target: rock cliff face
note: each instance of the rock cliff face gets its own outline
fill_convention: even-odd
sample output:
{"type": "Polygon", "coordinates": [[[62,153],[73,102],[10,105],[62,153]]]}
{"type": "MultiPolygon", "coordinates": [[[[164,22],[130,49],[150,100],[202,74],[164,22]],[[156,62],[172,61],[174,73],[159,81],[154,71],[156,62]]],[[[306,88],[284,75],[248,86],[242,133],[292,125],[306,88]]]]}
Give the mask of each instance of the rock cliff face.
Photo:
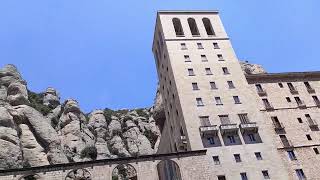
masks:
{"type": "Polygon", "coordinates": [[[144,155],[156,153],[157,149],[157,141],[160,136],[160,132],[156,122],[164,121],[164,113],[161,101],[161,96],[158,92],[155,102],[155,107],[149,108],[116,110],[106,109],[93,111],[88,114],[84,114],[81,110],[77,101],[73,99],[68,99],[61,104],[59,94],[55,89],[50,87],[42,93],[35,93],[27,89],[27,85],[14,65],[7,65],[0,70],[0,169],[18,168],[72,162],[87,161],[97,159],[103,159],[144,155]]]}
{"type": "Polygon", "coordinates": [[[261,65],[257,64],[252,64],[247,61],[240,61],[240,63],[241,67],[245,74],[260,74],[267,73],[263,67],[261,65]]]}

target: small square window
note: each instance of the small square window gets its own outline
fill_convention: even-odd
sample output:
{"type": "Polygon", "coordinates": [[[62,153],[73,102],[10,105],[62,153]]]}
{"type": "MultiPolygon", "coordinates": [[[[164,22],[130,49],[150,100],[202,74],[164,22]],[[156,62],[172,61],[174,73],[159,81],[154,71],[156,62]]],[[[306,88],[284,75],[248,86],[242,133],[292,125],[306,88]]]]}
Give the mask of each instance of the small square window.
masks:
{"type": "Polygon", "coordinates": [[[185,62],[191,62],[190,56],[188,55],[184,55],[185,62]]]}
{"type": "Polygon", "coordinates": [[[198,50],[199,49],[204,49],[202,45],[202,43],[197,43],[198,50]]]}
{"type": "Polygon", "coordinates": [[[208,60],[206,56],[207,55],[201,55],[201,61],[203,62],[207,62],[208,60]]]}
{"type": "Polygon", "coordinates": [[[270,178],[269,174],[267,170],[266,170],[262,171],[262,172],[264,179],[270,179],[270,178]]]}
{"type": "Polygon", "coordinates": [[[205,68],[206,75],[212,75],[212,72],[210,68],[205,68]]]}
{"type": "Polygon", "coordinates": [[[219,156],[213,156],[213,160],[215,165],[220,165],[220,163],[219,156]]]}
{"type": "Polygon", "coordinates": [[[224,61],[224,59],[222,55],[223,54],[217,54],[218,60],[220,61],[224,61]]]}
{"type": "Polygon", "coordinates": [[[234,154],[235,161],[236,161],[237,163],[242,161],[241,160],[240,154],[234,154]]]}
{"type": "Polygon", "coordinates": [[[318,148],[313,148],[313,149],[316,155],[317,153],[317,155],[320,154],[318,148]]]}
{"type": "Polygon", "coordinates": [[[193,90],[199,90],[198,84],[196,83],[192,83],[192,86],[193,90]]]}
{"type": "Polygon", "coordinates": [[[310,135],[308,133],[306,136],[309,141],[313,140],[312,139],[310,135]]]}
{"type": "Polygon", "coordinates": [[[186,43],[182,43],[180,44],[181,46],[181,50],[186,50],[187,48],[186,43]]]}
{"type": "Polygon", "coordinates": [[[189,69],[188,70],[188,75],[191,76],[195,76],[194,72],[192,68],[191,68],[189,69]]]}
{"type": "Polygon", "coordinates": [[[214,50],[215,49],[220,49],[219,45],[217,44],[219,43],[213,43],[214,50]]]}
{"type": "Polygon", "coordinates": [[[223,105],[222,101],[220,97],[215,97],[216,105],[223,105]]]}
{"type": "Polygon", "coordinates": [[[196,98],[197,107],[198,106],[204,106],[202,99],[203,98],[196,98]]]}
{"type": "Polygon", "coordinates": [[[248,180],[247,174],[245,173],[240,173],[241,179],[242,180],[248,180]]]}
{"type": "Polygon", "coordinates": [[[297,119],[299,123],[303,123],[302,119],[301,118],[297,118],[297,119]]]}
{"type": "Polygon", "coordinates": [[[223,72],[226,76],[226,74],[230,74],[230,73],[227,67],[222,67],[223,72]]]}
{"type": "Polygon", "coordinates": [[[213,89],[218,89],[215,82],[210,82],[210,88],[213,89]]]}
{"type": "Polygon", "coordinates": [[[236,104],[241,104],[240,98],[237,96],[233,96],[234,102],[236,104]]]}
{"type": "Polygon", "coordinates": [[[227,81],[229,88],[230,89],[234,89],[235,87],[232,81],[227,81]]]}
{"type": "Polygon", "coordinates": [[[282,88],[283,88],[283,84],[282,83],[278,83],[279,87],[282,88]]]}
{"type": "Polygon", "coordinates": [[[258,160],[262,160],[263,159],[261,153],[259,152],[255,152],[256,159],[258,160]]]}
{"type": "Polygon", "coordinates": [[[290,97],[286,97],[287,102],[291,102],[291,101],[290,97]]]}
{"type": "Polygon", "coordinates": [[[208,143],[212,145],[215,144],[214,138],[212,137],[208,137],[207,139],[208,143]]]}
{"type": "Polygon", "coordinates": [[[209,121],[209,116],[199,116],[201,126],[211,126],[210,119],[209,121]]]}

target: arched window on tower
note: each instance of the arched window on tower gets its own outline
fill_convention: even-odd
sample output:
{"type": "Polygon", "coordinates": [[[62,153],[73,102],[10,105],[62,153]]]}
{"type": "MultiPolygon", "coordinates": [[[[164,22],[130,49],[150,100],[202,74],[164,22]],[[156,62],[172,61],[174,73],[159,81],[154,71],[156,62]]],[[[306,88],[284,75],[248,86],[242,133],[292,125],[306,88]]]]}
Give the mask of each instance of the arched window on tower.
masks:
{"type": "Polygon", "coordinates": [[[115,167],[112,172],[112,180],[138,180],[137,175],[136,169],[131,165],[129,164],[120,164],[115,167]]]}
{"type": "Polygon", "coordinates": [[[177,36],[184,36],[184,32],[182,27],[180,19],[177,18],[173,18],[172,20],[176,35],[177,36]]]}
{"type": "Polygon", "coordinates": [[[171,160],[164,160],[160,162],[159,162],[157,166],[158,173],[159,179],[160,180],[182,180],[180,171],[179,167],[177,163],[171,160]]]}
{"type": "Polygon", "coordinates": [[[191,18],[188,18],[188,22],[190,29],[191,32],[193,36],[199,36],[200,34],[196,23],[195,19],[191,18]]]}
{"type": "Polygon", "coordinates": [[[208,36],[215,36],[215,32],[214,31],[211,23],[209,19],[207,18],[203,18],[202,20],[208,36]]]}

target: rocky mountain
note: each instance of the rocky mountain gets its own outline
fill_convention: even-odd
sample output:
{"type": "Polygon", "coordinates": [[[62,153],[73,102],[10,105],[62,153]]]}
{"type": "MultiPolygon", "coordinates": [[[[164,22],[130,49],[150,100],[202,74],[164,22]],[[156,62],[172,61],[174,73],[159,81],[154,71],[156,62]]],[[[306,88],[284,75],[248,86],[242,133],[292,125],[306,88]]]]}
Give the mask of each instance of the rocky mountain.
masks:
{"type": "Polygon", "coordinates": [[[73,99],[67,99],[61,104],[59,94],[54,88],[47,88],[45,92],[39,93],[34,93],[27,88],[27,84],[14,65],[7,65],[0,70],[0,169],[20,168],[25,167],[92,160],[134,156],[152,154],[157,151],[157,146],[160,135],[160,131],[155,121],[160,122],[164,118],[164,114],[161,96],[158,92],[154,106],[150,108],[114,110],[109,109],[95,110],[88,114],[82,112],[77,101],[73,99]]]}
{"type": "Polygon", "coordinates": [[[261,65],[257,64],[252,64],[247,61],[240,61],[240,63],[241,67],[245,74],[260,74],[267,73],[267,72],[261,65]]]}

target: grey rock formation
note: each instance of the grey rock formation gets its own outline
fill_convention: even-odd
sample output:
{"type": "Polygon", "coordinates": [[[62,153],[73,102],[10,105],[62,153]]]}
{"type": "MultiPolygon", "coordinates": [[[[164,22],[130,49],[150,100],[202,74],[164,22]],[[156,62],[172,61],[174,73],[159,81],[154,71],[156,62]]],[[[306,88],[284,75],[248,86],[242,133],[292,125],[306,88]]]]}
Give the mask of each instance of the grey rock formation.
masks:
{"type": "Polygon", "coordinates": [[[55,107],[59,105],[60,105],[60,98],[57,92],[54,88],[49,87],[44,94],[43,100],[43,104],[47,106],[55,107]]]}
{"type": "Polygon", "coordinates": [[[59,132],[61,137],[64,150],[67,154],[68,159],[75,162],[82,161],[81,153],[85,147],[94,145],[95,139],[94,135],[90,131],[87,126],[86,119],[84,115],[80,110],[77,101],[72,99],[68,99],[64,104],[64,110],[60,118],[59,123],[59,128],[60,126],[59,132]]]}
{"type": "Polygon", "coordinates": [[[82,112],[76,100],[68,99],[61,105],[59,95],[54,88],[47,88],[45,92],[41,93],[37,93],[27,90],[26,83],[22,78],[16,67],[12,65],[8,65],[0,70],[0,169],[16,168],[73,162],[86,161],[96,159],[100,159],[136,156],[155,153],[157,149],[156,141],[160,136],[160,132],[155,119],[163,120],[164,114],[161,96],[159,92],[157,93],[156,104],[153,108],[143,108],[131,110],[125,109],[115,111],[110,109],[92,111],[88,117],[82,112]]]}
{"type": "Polygon", "coordinates": [[[0,70],[0,85],[3,85],[7,87],[12,83],[16,82],[20,82],[22,84],[26,84],[26,83],[22,78],[20,74],[15,66],[11,64],[9,64],[7,65],[1,69],[0,70]]]}
{"type": "Polygon", "coordinates": [[[25,85],[20,83],[21,82],[13,82],[8,86],[7,93],[7,101],[12,105],[17,105],[28,104],[29,102],[28,98],[28,94],[27,89],[25,85]]]}
{"type": "Polygon", "coordinates": [[[267,73],[261,65],[257,64],[252,64],[247,61],[240,61],[240,63],[241,67],[245,74],[260,74],[267,73]]]}
{"type": "Polygon", "coordinates": [[[155,100],[152,111],[153,115],[154,120],[155,118],[156,123],[160,125],[161,126],[165,120],[165,114],[163,100],[162,96],[159,90],[159,86],[158,85],[158,89],[157,91],[155,100]]]}

